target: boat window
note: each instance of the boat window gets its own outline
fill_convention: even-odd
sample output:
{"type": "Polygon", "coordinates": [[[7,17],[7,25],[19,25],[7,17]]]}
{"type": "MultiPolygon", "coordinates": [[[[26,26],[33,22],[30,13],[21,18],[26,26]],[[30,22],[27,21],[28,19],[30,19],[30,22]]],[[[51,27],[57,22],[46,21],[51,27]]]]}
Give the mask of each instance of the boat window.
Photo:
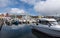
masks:
{"type": "Polygon", "coordinates": [[[50,24],[53,25],[57,25],[59,24],[55,21],[50,21],[50,24]]]}
{"type": "Polygon", "coordinates": [[[40,24],[49,25],[50,24],[49,21],[41,20],[39,22],[40,24]]]}

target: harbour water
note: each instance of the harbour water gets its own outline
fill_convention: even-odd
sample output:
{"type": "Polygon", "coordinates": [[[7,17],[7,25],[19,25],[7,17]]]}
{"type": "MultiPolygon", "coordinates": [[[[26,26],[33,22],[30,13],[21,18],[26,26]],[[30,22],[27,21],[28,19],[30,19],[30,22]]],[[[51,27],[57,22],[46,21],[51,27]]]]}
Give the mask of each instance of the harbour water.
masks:
{"type": "MultiPolygon", "coordinates": [[[[32,32],[32,34],[29,34],[28,36],[28,34],[18,38],[57,38],[55,37],[49,36],[45,34],[33,29],[32,32]]],[[[17,38],[17,36],[15,37],[17,38]]]]}
{"type": "MultiPolygon", "coordinates": [[[[31,32],[29,32],[29,34],[26,32],[27,31],[26,29],[30,30],[27,28],[26,29],[23,29],[23,31],[22,31],[24,35],[22,35],[22,37],[19,37],[19,38],[57,38],[57,37],[53,37],[43,33],[37,30],[34,29],[31,29],[31,32]],[[26,31],[25,30],[26,30],[26,31]],[[25,31],[25,32],[24,32],[25,31]],[[25,33],[26,33],[26,34],[25,33]]],[[[17,31],[14,30],[14,31],[16,33],[17,31]]],[[[20,30],[22,30],[21,28],[20,30]]],[[[60,22],[59,23],[60,24],[60,22]]],[[[21,26],[22,26],[22,25],[21,26]]],[[[27,26],[27,25],[26,25],[27,26]]],[[[17,38],[17,37],[16,38],[17,38]]]]}
{"type": "MultiPolygon", "coordinates": [[[[53,37],[46,34],[45,34],[37,30],[34,29],[31,30],[31,32],[28,30],[28,28],[25,28],[25,29],[24,28],[22,32],[19,33],[24,34],[21,36],[21,35],[18,37],[18,36],[16,36],[14,38],[56,38],[56,37],[53,37]],[[27,30],[26,29],[27,29],[27,30]],[[26,31],[25,30],[26,30],[26,31]],[[28,32],[29,32],[29,33],[28,32]]],[[[15,33],[16,33],[17,31],[15,33]]],[[[22,30],[22,29],[21,29],[22,30]]],[[[14,30],[15,31],[15,30],[14,30]]],[[[8,36],[8,35],[7,36],[8,36]]]]}

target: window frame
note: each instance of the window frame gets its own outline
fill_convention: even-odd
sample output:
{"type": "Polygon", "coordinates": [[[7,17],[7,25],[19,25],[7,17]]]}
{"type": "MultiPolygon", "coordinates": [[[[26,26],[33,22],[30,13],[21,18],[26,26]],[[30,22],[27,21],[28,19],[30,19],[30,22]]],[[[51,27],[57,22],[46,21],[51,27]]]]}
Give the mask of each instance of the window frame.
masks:
{"type": "Polygon", "coordinates": [[[39,20],[39,23],[45,25],[52,25],[48,22],[50,21],[44,20],[39,20]]]}

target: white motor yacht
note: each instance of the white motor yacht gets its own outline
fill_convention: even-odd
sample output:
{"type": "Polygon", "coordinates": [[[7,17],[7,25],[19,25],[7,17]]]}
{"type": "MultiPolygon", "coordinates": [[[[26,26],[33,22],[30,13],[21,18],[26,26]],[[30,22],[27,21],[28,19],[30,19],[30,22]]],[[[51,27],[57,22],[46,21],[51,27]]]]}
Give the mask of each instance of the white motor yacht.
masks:
{"type": "Polygon", "coordinates": [[[33,27],[33,29],[35,29],[46,34],[50,35],[51,36],[60,37],[60,26],[56,20],[52,18],[40,18],[38,22],[40,23],[37,25],[32,25],[33,27]]]}

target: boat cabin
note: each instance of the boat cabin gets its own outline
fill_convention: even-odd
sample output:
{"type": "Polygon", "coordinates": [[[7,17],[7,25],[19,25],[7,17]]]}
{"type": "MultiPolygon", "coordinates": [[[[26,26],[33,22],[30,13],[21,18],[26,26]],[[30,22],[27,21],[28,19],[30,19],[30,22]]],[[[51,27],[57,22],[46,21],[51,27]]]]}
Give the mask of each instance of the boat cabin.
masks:
{"type": "Polygon", "coordinates": [[[50,25],[48,26],[54,25],[58,25],[58,23],[55,19],[51,18],[41,18],[41,20],[40,18],[38,22],[43,25],[50,25]]]}

